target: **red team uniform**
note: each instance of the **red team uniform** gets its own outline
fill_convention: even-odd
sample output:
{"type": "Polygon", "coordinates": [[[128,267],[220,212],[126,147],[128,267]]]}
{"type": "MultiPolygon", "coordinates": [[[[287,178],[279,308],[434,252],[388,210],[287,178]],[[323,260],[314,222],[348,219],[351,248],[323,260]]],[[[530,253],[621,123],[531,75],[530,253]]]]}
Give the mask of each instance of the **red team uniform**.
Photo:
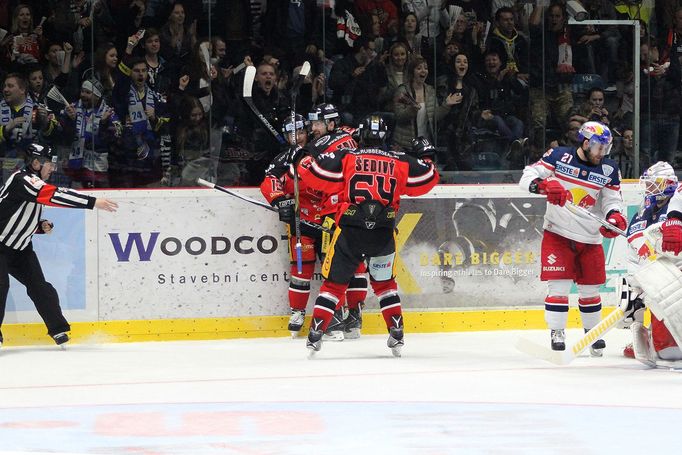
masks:
{"type": "Polygon", "coordinates": [[[302,178],[326,194],[338,195],[336,218],[337,226],[322,268],[324,280],[315,304],[307,346],[313,352],[321,350],[321,336],[331,320],[335,309],[341,300],[358,265],[366,259],[369,263],[370,282],[379,302],[380,308],[389,332],[389,346],[397,356],[403,343],[403,326],[401,306],[393,271],[395,255],[394,229],[397,211],[401,195],[415,196],[426,194],[438,183],[438,174],[431,160],[420,160],[404,153],[385,150],[383,144],[386,128],[383,120],[376,116],[371,116],[364,120],[359,130],[361,143],[358,149],[345,149],[317,156],[302,178]]]}

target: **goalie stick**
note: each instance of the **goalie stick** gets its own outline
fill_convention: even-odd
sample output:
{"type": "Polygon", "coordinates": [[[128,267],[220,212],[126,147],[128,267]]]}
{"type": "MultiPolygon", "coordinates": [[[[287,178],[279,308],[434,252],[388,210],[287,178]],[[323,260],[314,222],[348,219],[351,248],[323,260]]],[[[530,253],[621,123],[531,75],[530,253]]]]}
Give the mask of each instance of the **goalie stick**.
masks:
{"type": "Polygon", "coordinates": [[[285,140],[270,123],[255,105],[252,98],[252,93],[253,85],[256,73],[256,68],[253,66],[247,66],[245,72],[243,90],[243,97],[245,102],[260,121],[266,128],[276,139],[282,145],[286,144],[285,140]]]}
{"type": "MultiPolygon", "coordinates": [[[[293,171],[294,199],[295,203],[294,208],[295,248],[297,267],[297,273],[302,274],[302,254],[301,231],[300,205],[297,163],[292,163],[293,171]]],[[[302,66],[293,84],[291,92],[291,113],[292,131],[291,146],[296,146],[297,133],[295,113],[297,95],[303,81],[310,71],[310,66],[309,62],[305,61],[302,66]]]]}
{"type": "Polygon", "coordinates": [[[583,207],[579,206],[567,201],[565,205],[567,208],[575,214],[583,214],[587,216],[600,224],[606,228],[622,236],[627,238],[627,233],[619,228],[610,223],[606,220],[593,213],[587,209],[583,207]]]}

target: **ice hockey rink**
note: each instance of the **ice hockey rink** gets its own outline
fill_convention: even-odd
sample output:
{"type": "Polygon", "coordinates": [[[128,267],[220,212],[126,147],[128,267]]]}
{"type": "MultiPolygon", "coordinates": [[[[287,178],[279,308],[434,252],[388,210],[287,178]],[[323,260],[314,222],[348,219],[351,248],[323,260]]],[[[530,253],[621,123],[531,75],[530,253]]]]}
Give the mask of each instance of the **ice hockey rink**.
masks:
{"type": "MultiPolygon", "coordinates": [[[[547,343],[547,331],[512,331],[435,334],[407,334],[402,358],[394,358],[385,344],[386,336],[365,336],[358,340],[325,343],[321,352],[309,360],[303,339],[274,338],[234,340],[105,344],[89,343],[69,345],[65,351],[55,346],[3,347],[0,353],[0,454],[295,454],[318,453],[401,454],[541,454],[674,453],[682,414],[682,372],[668,369],[647,369],[636,361],[621,356],[622,347],[629,341],[629,330],[613,330],[606,335],[607,347],[603,358],[580,357],[567,366],[556,366],[517,351],[514,345],[520,336],[547,343]]],[[[568,330],[569,344],[581,335],[577,330],[568,330]]]]}

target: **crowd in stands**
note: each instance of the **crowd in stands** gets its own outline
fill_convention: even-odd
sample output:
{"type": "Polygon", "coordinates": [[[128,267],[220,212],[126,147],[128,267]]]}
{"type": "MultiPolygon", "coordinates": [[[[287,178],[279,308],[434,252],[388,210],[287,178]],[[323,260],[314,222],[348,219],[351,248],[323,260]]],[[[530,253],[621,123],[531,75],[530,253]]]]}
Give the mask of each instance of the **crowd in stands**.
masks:
{"type": "Polygon", "coordinates": [[[280,150],[281,144],[241,99],[246,65],[257,67],[252,102],[277,130],[290,113],[292,78],[305,60],[313,67],[296,97],[296,111],[305,116],[317,103],[332,102],[342,113],[343,122],[351,127],[369,113],[380,113],[389,122],[391,147],[406,147],[415,136],[425,136],[438,146],[438,166],[445,171],[520,169],[554,145],[575,145],[575,134],[582,121],[597,120],[610,125],[618,141],[613,154],[621,164],[625,178],[634,173],[633,122],[639,118],[640,169],[657,160],[673,161],[678,150],[682,76],[682,0],[579,0],[591,19],[627,19],[640,21],[641,92],[639,116],[634,111],[633,36],[631,26],[568,24],[567,9],[561,0],[548,3],[511,0],[0,0],[0,79],[3,89],[0,105],[0,152],[4,178],[24,162],[23,150],[29,142],[49,143],[60,151],[60,182],[63,186],[128,188],[162,186],[194,186],[197,176],[224,185],[259,185],[269,162],[280,150]]]}

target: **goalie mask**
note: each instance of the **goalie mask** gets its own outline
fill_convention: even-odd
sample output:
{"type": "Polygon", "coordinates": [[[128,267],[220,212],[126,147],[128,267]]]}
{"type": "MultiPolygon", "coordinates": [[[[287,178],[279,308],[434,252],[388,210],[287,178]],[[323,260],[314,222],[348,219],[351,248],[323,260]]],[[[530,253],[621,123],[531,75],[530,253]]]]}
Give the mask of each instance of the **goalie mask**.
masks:
{"type": "Polygon", "coordinates": [[[644,193],[644,208],[647,209],[661,204],[673,196],[677,188],[678,180],[671,165],[667,162],[659,161],[647,169],[641,176],[639,181],[644,193]]]}
{"type": "Polygon", "coordinates": [[[606,156],[610,153],[613,143],[613,138],[609,128],[607,126],[595,121],[588,121],[581,126],[578,133],[578,139],[582,144],[586,139],[588,142],[587,150],[584,150],[588,158],[591,158],[597,161],[597,165],[606,156]]]}

